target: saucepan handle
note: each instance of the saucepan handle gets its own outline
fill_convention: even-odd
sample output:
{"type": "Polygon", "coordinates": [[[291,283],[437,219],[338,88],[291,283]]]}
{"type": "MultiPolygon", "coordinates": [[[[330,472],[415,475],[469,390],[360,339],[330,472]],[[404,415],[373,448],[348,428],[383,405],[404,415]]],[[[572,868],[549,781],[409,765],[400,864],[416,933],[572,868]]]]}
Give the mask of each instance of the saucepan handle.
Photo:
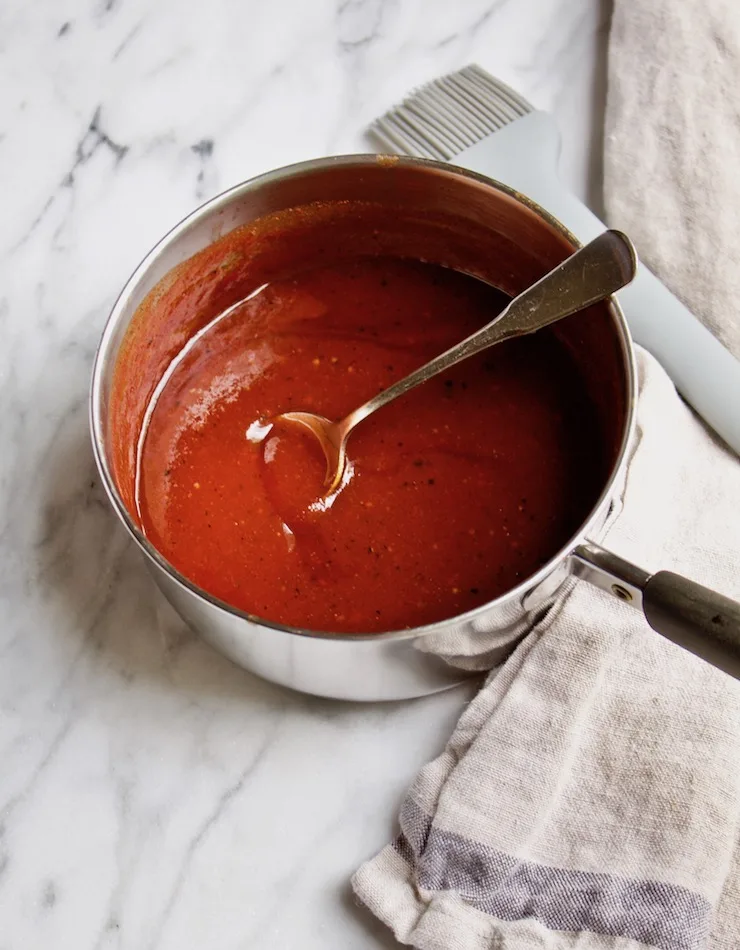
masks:
{"type": "Polygon", "coordinates": [[[652,575],[592,542],[586,542],[576,548],[572,556],[574,574],[641,610],[651,627],[663,636],[740,680],[740,603],[675,573],[662,571],[652,575]]]}

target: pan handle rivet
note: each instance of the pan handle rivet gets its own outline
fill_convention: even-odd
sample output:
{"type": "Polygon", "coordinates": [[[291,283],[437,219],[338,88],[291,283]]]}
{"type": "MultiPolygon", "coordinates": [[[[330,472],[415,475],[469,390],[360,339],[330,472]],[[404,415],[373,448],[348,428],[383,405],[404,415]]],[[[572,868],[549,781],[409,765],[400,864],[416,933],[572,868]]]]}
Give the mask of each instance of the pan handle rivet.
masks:
{"type": "Polygon", "coordinates": [[[625,602],[631,602],[633,598],[631,593],[627,589],[622,586],[617,584],[613,584],[611,588],[613,594],[621,600],[625,602]]]}

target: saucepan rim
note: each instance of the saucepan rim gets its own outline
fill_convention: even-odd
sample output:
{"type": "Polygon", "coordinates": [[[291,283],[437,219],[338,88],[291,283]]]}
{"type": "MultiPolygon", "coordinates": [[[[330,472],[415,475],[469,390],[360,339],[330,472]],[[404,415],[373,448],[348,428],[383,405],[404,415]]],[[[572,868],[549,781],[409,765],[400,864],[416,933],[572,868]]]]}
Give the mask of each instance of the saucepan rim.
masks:
{"type": "Polygon", "coordinates": [[[619,453],[597,502],[575,535],[536,572],[499,597],[464,613],[424,626],[379,633],[340,633],[303,629],[277,623],[239,609],[212,595],[179,572],[154,546],[137,526],[121,497],[110,469],[104,438],[103,405],[104,378],[118,327],[132,294],[150,267],[166,249],[203,218],[216,214],[236,200],[273,182],[335,167],[363,168],[381,162],[390,173],[395,168],[429,168],[473,181],[503,193],[535,213],[577,248],[583,245],[562,223],[534,201],[510,187],[489,177],[452,164],[428,159],[360,153],[314,159],[271,170],[236,185],[206,202],[186,216],[159,240],[143,259],[126,282],[110,312],[95,355],[90,390],[89,413],[94,456],[106,492],[113,508],[132,537],[144,554],[180,586],[209,604],[235,617],[278,632],[311,639],[331,640],[343,644],[369,640],[380,641],[415,639],[443,632],[452,624],[469,623],[489,612],[494,606],[521,599],[547,577],[585,539],[611,497],[613,487],[624,468],[635,425],[636,375],[634,349],[626,320],[617,299],[610,297],[608,303],[618,333],[625,376],[627,406],[619,453]]]}

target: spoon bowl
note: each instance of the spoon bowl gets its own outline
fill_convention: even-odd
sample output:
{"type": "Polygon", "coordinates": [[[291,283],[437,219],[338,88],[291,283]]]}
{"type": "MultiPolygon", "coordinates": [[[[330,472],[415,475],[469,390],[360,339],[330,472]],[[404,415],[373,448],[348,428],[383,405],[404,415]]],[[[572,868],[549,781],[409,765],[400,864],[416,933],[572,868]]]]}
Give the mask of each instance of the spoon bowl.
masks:
{"type": "Polygon", "coordinates": [[[348,417],[338,422],[332,421],[321,415],[309,412],[292,411],[283,413],[276,417],[277,420],[294,423],[303,427],[311,432],[319,442],[326,458],[325,497],[332,495],[341,485],[347,466],[346,448],[347,440],[353,426],[346,426],[348,417]]]}

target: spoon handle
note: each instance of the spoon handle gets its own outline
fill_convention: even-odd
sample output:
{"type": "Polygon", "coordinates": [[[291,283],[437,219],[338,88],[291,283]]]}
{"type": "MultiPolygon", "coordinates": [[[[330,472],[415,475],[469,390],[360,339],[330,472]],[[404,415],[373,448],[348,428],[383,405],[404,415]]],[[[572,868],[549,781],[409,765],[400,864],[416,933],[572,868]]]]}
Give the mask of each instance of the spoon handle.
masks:
{"type": "Polygon", "coordinates": [[[568,258],[517,297],[487,325],[374,397],[351,413],[341,423],[345,435],[363,419],[384,405],[461,361],[494,344],[510,338],[531,333],[605,298],[628,284],[636,274],[637,258],[632,242],[619,231],[607,230],[568,258]]]}

